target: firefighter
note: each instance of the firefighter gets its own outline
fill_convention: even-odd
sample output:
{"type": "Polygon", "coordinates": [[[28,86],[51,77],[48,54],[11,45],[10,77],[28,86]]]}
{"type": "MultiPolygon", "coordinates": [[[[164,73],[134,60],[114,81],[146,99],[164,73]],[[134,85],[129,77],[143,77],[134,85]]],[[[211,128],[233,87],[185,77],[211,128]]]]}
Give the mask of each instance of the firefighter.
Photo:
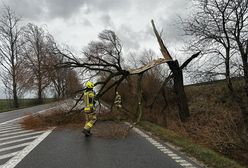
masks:
{"type": "Polygon", "coordinates": [[[116,91],[116,95],[114,103],[117,108],[120,109],[121,109],[122,105],[121,104],[121,97],[119,93],[117,92],[116,91]]]}
{"type": "Polygon", "coordinates": [[[117,92],[116,91],[116,95],[114,103],[116,108],[117,118],[118,121],[120,121],[121,117],[120,115],[122,106],[122,102],[120,94],[117,92]]]}
{"type": "Polygon", "coordinates": [[[95,111],[96,109],[95,105],[96,105],[95,93],[93,89],[94,88],[94,84],[90,81],[89,80],[86,84],[86,88],[84,92],[83,99],[83,101],[85,105],[83,109],[85,116],[85,125],[83,131],[82,131],[85,135],[86,136],[90,136],[91,134],[90,130],[91,130],[92,126],[93,127],[97,120],[97,116],[95,111]]]}

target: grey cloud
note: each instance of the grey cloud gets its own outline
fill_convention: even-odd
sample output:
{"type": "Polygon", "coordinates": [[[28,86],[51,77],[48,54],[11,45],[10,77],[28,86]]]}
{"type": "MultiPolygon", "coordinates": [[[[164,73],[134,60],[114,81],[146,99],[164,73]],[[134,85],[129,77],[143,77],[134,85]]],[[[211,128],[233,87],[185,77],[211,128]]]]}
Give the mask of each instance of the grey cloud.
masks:
{"type": "Polygon", "coordinates": [[[82,6],[83,6],[84,2],[83,0],[46,0],[46,7],[48,11],[48,16],[53,18],[60,17],[66,18],[71,16],[73,14],[78,12],[82,6]]]}
{"type": "Polygon", "coordinates": [[[129,50],[130,49],[134,49],[138,50],[140,48],[139,41],[140,38],[139,38],[137,33],[132,30],[127,26],[126,25],[122,25],[119,29],[118,31],[117,29],[117,34],[123,44],[123,47],[129,50]]]}
{"type": "Polygon", "coordinates": [[[130,3],[128,0],[86,0],[86,4],[91,10],[91,12],[95,12],[95,9],[102,11],[117,10],[117,9],[120,10],[124,10],[129,8],[131,4],[130,3]]]}
{"type": "Polygon", "coordinates": [[[87,14],[91,12],[97,12],[101,11],[104,12],[112,10],[124,10],[130,7],[130,5],[129,1],[125,0],[71,0],[3,0],[3,3],[9,6],[17,12],[17,13],[25,18],[31,19],[35,20],[43,18],[47,19],[60,18],[68,18],[80,11],[80,8],[86,14],[87,14]]]}
{"type": "Polygon", "coordinates": [[[9,6],[19,15],[25,18],[33,19],[37,18],[41,16],[43,12],[44,1],[42,0],[38,1],[22,0],[4,0],[6,1],[2,1],[1,6],[2,8],[5,5],[9,6]]]}
{"type": "Polygon", "coordinates": [[[174,0],[172,4],[172,0],[169,5],[168,3],[170,9],[174,9],[172,10],[168,10],[166,14],[166,16],[162,16],[156,20],[158,27],[159,30],[163,30],[163,35],[165,36],[166,40],[171,42],[174,43],[181,43],[182,41],[183,32],[183,28],[181,24],[180,25],[179,17],[186,17],[188,13],[188,8],[192,2],[190,1],[174,0]]]}
{"type": "Polygon", "coordinates": [[[104,27],[107,28],[114,28],[115,27],[113,22],[110,16],[111,15],[105,14],[101,16],[100,19],[103,24],[104,27]]]}
{"type": "Polygon", "coordinates": [[[81,0],[7,0],[3,1],[3,4],[10,6],[12,9],[16,11],[16,13],[24,17],[25,18],[36,20],[42,18],[42,17],[46,17],[46,19],[51,19],[59,17],[62,18],[67,18],[71,16],[75,13],[77,13],[84,4],[85,1],[81,0]]]}
{"type": "Polygon", "coordinates": [[[92,23],[87,19],[85,17],[81,23],[84,25],[82,26],[92,27],[92,23]]]}

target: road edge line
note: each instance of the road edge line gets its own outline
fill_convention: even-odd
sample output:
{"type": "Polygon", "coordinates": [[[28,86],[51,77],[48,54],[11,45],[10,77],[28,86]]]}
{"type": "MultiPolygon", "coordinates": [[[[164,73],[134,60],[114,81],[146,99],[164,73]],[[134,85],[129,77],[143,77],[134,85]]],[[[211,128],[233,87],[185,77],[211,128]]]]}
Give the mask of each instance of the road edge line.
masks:
{"type": "MultiPolygon", "coordinates": [[[[173,160],[178,164],[183,167],[188,168],[196,168],[197,166],[202,167],[196,163],[192,160],[186,156],[182,156],[186,158],[183,158],[174,152],[173,150],[177,151],[181,156],[182,154],[182,153],[178,151],[174,148],[173,148],[166,143],[165,144],[165,145],[162,144],[149,135],[148,136],[147,132],[140,129],[134,126],[132,129],[133,131],[139,135],[144,138],[152,145],[159,150],[164,154],[171,158],[173,160]]],[[[128,122],[123,122],[127,125],[130,126],[132,125],[128,122]]]]}

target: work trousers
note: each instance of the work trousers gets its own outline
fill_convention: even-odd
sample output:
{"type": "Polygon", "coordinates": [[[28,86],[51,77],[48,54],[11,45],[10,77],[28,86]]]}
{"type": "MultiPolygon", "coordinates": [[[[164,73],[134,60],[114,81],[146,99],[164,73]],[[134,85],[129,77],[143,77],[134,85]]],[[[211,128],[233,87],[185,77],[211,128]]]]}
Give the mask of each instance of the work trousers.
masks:
{"type": "Polygon", "coordinates": [[[95,112],[91,112],[93,113],[85,113],[85,124],[84,129],[89,130],[93,127],[97,120],[97,116],[95,112]]]}

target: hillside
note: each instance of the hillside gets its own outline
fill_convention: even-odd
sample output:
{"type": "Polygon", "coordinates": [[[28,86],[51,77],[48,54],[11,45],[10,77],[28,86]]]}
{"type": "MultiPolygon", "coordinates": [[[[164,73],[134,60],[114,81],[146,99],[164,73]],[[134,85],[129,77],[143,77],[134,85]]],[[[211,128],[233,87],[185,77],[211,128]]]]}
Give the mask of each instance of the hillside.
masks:
{"type": "MultiPolygon", "coordinates": [[[[178,114],[178,110],[176,104],[175,96],[172,90],[169,86],[165,92],[166,101],[161,95],[156,101],[152,109],[150,105],[154,99],[159,87],[157,86],[153,87],[154,80],[146,80],[148,78],[144,79],[143,88],[144,114],[141,120],[149,121],[171,130],[196,143],[212,149],[240,162],[241,164],[246,165],[248,164],[248,145],[247,136],[243,131],[243,125],[241,117],[241,113],[238,107],[231,98],[227,89],[224,81],[220,81],[211,83],[208,83],[186,86],[185,89],[187,95],[191,117],[186,123],[182,123],[179,119],[178,114]]],[[[121,85],[119,91],[123,99],[123,104],[127,114],[134,119],[137,117],[137,104],[135,92],[135,85],[132,84],[133,79],[128,83],[121,85]]],[[[240,94],[242,93],[243,83],[239,80],[235,80],[234,83],[235,90],[240,94]]],[[[105,100],[109,102],[113,101],[114,92],[105,95],[105,100]]]]}

